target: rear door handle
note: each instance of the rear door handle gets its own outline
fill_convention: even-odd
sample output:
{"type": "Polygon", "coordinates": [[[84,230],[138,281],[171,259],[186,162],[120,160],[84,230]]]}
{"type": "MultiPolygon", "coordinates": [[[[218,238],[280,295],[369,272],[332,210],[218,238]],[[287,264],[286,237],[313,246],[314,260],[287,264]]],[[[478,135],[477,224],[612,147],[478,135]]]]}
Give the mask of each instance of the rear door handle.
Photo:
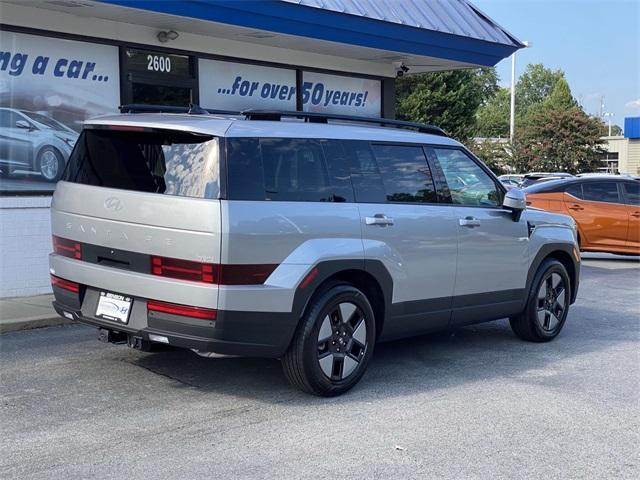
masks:
{"type": "Polygon", "coordinates": [[[579,211],[580,211],[585,209],[579,205],[575,204],[568,207],[570,210],[579,211]]]}
{"type": "Polygon", "coordinates": [[[474,227],[479,227],[481,224],[480,220],[470,216],[467,216],[467,217],[459,219],[459,225],[465,227],[473,228],[474,227]]]}
{"type": "Polygon", "coordinates": [[[630,215],[637,218],[640,218],[640,212],[635,212],[630,215]]]}
{"type": "Polygon", "coordinates": [[[368,217],[370,216],[365,217],[365,221],[366,225],[389,226],[394,224],[394,219],[386,216],[386,215],[378,213],[372,217],[368,217]]]}

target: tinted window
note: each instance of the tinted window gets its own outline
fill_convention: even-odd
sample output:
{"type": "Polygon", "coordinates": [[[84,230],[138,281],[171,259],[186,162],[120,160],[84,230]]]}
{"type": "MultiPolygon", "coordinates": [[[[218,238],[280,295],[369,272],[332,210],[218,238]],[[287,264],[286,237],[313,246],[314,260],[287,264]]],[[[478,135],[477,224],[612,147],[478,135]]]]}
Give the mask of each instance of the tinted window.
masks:
{"type": "Polygon", "coordinates": [[[372,151],[370,144],[364,141],[341,141],[344,151],[351,170],[351,179],[355,193],[355,198],[357,202],[366,203],[382,203],[386,202],[386,195],[382,178],[372,151]]]}
{"type": "Polygon", "coordinates": [[[14,112],[4,109],[0,109],[0,127],[7,128],[15,128],[17,120],[25,120],[14,112]]]}
{"type": "Polygon", "coordinates": [[[337,140],[323,140],[321,143],[330,179],[334,201],[350,202],[354,202],[354,194],[351,182],[351,175],[352,167],[347,157],[341,141],[337,140]]]}
{"type": "Polygon", "coordinates": [[[583,184],[583,196],[584,200],[614,203],[621,203],[620,201],[617,184],[616,182],[587,182],[583,184]]]}
{"type": "Polygon", "coordinates": [[[633,183],[623,183],[623,187],[625,195],[626,202],[632,205],[640,205],[640,182],[633,183]]]}
{"type": "Polygon", "coordinates": [[[267,200],[290,201],[331,201],[332,193],[320,143],[312,140],[290,139],[269,139],[260,139],[260,148],[262,157],[264,173],[264,181],[267,200]]]}
{"type": "Polygon", "coordinates": [[[581,199],[583,198],[582,188],[582,184],[572,184],[567,187],[565,191],[569,194],[576,198],[581,199]]]}
{"type": "Polygon", "coordinates": [[[472,159],[461,150],[453,149],[434,149],[438,162],[441,167],[451,194],[452,203],[470,206],[499,206],[500,193],[493,179],[472,159]]]}
{"type": "Polygon", "coordinates": [[[239,200],[265,200],[264,176],[261,158],[259,139],[255,138],[229,138],[227,141],[227,198],[239,200]]]}
{"type": "Polygon", "coordinates": [[[240,138],[229,138],[228,143],[228,153],[227,165],[228,173],[228,198],[239,200],[306,201],[349,201],[353,196],[352,189],[348,188],[346,173],[339,168],[340,152],[334,148],[330,151],[336,168],[330,175],[325,162],[322,141],[308,139],[240,138]]]}
{"type": "Polygon", "coordinates": [[[433,179],[422,148],[418,146],[384,145],[373,145],[372,147],[382,178],[388,202],[412,202],[433,203],[437,201],[433,179]]]}
{"type": "Polygon", "coordinates": [[[163,130],[151,132],[137,132],[102,130],[83,130],[70,157],[62,179],[70,182],[121,189],[184,196],[206,198],[217,198],[219,194],[218,140],[210,136],[163,130]]]}

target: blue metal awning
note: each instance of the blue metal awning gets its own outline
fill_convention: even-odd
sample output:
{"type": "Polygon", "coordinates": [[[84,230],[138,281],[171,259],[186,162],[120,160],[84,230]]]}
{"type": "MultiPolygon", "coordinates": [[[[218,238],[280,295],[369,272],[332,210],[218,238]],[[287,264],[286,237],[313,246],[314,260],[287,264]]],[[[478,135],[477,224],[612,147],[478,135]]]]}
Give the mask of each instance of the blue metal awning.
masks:
{"type": "Polygon", "coordinates": [[[293,0],[247,1],[192,0],[176,1],[129,0],[99,0],[104,3],[221,24],[254,29],[286,35],[388,52],[387,58],[406,58],[408,66],[415,66],[415,71],[434,69],[461,68],[468,66],[492,66],[522,47],[522,43],[466,0],[293,0]]]}

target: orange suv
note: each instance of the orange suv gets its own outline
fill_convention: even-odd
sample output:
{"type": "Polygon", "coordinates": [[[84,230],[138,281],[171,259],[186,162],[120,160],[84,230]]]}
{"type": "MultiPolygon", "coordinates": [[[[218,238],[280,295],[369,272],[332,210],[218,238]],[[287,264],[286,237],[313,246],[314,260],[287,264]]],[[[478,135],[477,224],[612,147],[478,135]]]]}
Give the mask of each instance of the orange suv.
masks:
{"type": "Polygon", "coordinates": [[[550,181],[532,185],[525,190],[528,205],[545,210],[564,213],[574,217],[578,227],[580,249],[584,251],[607,252],[611,253],[640,255],[640,181],[625,176],[599,176],[575,178],[550,181]]]}

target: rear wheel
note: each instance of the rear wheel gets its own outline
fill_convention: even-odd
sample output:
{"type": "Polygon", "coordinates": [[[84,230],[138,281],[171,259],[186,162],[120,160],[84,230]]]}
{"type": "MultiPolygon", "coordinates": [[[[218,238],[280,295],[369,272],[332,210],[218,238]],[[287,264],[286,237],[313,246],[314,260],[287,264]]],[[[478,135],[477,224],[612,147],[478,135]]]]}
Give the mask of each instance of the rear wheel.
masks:
{"type": "Polygon", "coordinates": [[[350,285],[341,284],[328,287],[313,300],[302,320],[291,344],[282,361],[284,372],[290,383],[303,391],[321,396],[333,396],[341,394],[353,387],[363,375],[373,352],[375,337],[375,326],[374,315],[369,301],[361,291],[350,285]]]}
{"type": "Polygon", "coordinates": [[[554,259],[546,259],[539,268],[532,284],[526,308],[520,315],[510,318],[510,325],[517,336],[525,340],[537,342],[544,342],[549,341],[556,337],[562,329],[568,314],[571,295],[569,278],[565,267],[558,261],[554,259]]]}

